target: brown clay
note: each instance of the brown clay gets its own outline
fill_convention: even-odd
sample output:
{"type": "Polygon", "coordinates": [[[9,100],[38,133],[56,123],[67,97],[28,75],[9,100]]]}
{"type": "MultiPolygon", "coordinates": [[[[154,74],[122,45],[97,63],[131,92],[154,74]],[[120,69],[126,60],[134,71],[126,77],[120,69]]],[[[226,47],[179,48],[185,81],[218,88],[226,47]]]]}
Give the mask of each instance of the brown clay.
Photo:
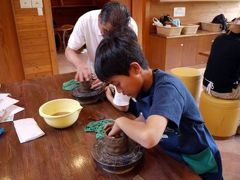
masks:
{"type": "Polygon", "coordinates": [[[75,88],[72,92],[72,96],[76,98],[82,105],[85,104],[90,104],[94,103],[103,98],[104,98],[105,94],[104,88],[105,88],[104,84],[101,88],[94,90],[96,89],[90,89],[91,84],[90,81],[88,81],[82,84],[83,83],[81,83],[79,88],[75,88]]]}
{"type": "Polygon", "coordinates": [[[128,139],[126,135],[122,132],[118,135],[113,137],[108,136],[109,131],[110,133],[111,128],[109,128],[105,130],[104,143],[104,149],[106,152],[107,153],[111,155],[120,155],[126,153],[128,150],[128,139]]]}
{"type": "Polygon", "coordinates": [[[83,92],[87,92],[91,91],[90,87],[91,89],[91,81],[82,81],[84,82],[80,82],[80,87],[82,91],[83,92]]]}

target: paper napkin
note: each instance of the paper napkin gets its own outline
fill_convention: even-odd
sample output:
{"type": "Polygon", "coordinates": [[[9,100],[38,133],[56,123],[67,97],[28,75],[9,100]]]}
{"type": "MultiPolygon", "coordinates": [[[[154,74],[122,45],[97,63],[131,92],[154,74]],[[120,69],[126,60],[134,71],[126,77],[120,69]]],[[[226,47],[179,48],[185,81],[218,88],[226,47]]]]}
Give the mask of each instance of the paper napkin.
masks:
{"type": "Polygon", "coordinates": [[[25,118],[27,119],[22,119],[14,121],[14,126],[16,130],[20,143],[23,143],[28,141],[33,140],[42,136],[45,134],[39,127],[35,120],[32,118],[25,118]]]}

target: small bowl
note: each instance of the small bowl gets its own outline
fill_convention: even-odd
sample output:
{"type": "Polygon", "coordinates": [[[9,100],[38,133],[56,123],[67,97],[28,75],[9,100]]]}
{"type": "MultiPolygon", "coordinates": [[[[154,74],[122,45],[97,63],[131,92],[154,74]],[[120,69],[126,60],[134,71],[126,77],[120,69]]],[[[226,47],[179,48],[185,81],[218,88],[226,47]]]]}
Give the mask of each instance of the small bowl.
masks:
{"type": "Polygon", "coordinates": [[[70,126],[76,122],[79,116],[80,110],[81,112],[82,107],[78,101],[71,99],[66,99],[68,98],[64,99],[56,99],[45,103],[39,108],[39,112],[40,116],[42,116],[47,124],[55,128],[65,128],[70,126]]]}

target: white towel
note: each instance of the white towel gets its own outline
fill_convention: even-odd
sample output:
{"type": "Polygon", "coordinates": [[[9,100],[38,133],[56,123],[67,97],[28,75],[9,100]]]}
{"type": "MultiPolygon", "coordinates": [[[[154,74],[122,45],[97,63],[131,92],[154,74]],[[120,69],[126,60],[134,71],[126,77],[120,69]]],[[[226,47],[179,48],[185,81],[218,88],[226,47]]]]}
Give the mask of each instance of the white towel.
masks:
{"type": "Polygon", "coordinates": [[[114,96],[113,103],[118,106],[125,106],[129,105],[129,103],[130,97],[126,95],[121,94],[123,93],[118,93],[118,92],[115,86],[114,87],[115,92],[114,96]]]}
{"type": "Polygon", "coordinates": [[[35,120],[32,118],[25,118],[27,119],[22,119],[14,121],[14,126],[16,130],[20,143],[23,143],[28,141],[33,140],[42,136],[45,134],[39,127],[35,120]]]}

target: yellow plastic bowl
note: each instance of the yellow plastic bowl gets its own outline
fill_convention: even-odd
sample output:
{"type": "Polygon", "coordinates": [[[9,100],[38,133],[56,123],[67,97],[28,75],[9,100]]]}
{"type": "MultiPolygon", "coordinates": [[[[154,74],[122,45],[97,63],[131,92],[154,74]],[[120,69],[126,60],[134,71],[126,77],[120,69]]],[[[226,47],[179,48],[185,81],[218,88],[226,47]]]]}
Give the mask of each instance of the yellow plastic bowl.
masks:
{"type": "Polygon", "coordinates": [[[68,99],[66,98],[64,99],[56,99],[45,103],[39,108],[39,112],[40,116],[42,116],[47,124],[55,128],[65,128],[70,126],[76,122],[79,116],[80,110],[81,112],[82,107],[78,101],[72,99],[68,99]]]}

